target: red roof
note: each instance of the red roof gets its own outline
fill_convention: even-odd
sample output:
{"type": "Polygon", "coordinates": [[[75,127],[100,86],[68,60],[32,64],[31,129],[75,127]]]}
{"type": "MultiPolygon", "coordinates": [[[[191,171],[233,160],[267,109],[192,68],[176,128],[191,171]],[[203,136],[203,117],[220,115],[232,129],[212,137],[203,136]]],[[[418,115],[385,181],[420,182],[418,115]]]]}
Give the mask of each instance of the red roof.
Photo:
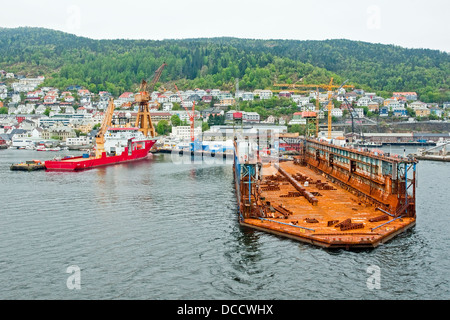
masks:
{"type": "Polygon", "coordinates": [[[123,94],[118,97],[121,98],[128,98],[132,95],[134,94],[131,92],[124,92],[123,94]]]}
{"type": "Polygon", "coordinates": [[[316,117],[316,112],[310,111],[304,111],[303,113],[302,111],[302,116],[303,118],[310,117],[316,117]]]}

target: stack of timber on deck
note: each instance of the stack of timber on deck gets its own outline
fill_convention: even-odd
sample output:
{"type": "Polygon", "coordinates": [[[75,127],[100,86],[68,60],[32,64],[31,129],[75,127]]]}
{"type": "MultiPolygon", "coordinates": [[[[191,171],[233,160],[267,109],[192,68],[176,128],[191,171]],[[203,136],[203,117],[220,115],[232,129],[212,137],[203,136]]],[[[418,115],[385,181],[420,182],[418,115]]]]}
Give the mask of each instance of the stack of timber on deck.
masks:
{"type": "Polygon", "coordinates": [[[415,209],[416,160],[408,158],[385,156],[379,152],[370,152],[338,146],[312,139],[307,139],[302,142],[301,154],[293,161],[285,161],[278,163],[262,163],[258,155],[249,153],[250,147],[236,143],[234,168],[237,198],[239,205],[239,221],[241,225],[324,247],[364,248],[368,247],[373,248],[415,225],[416,216],[415,209]]]}

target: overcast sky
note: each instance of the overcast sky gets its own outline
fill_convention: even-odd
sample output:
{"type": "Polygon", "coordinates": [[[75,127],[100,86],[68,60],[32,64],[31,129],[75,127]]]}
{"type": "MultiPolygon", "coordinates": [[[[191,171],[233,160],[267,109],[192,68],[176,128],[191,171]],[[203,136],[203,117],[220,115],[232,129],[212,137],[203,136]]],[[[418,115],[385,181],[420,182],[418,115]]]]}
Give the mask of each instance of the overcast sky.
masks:
{"type": "Polygon", "coordinates": [[[427,48],[450,52],[450,0],[272,0],[229,0],[225,1],[205,0],[150,0],[144,1],[132,0],[122,1],[110,0],[15,0],[2,2],[0,9],[0,26],[9,28],[23,26],[51,28],[95,39],[171,39],[228,36],[257,39],[292,39],[303,40],[346,39],[397,45],[409,48],[427,48]]]}

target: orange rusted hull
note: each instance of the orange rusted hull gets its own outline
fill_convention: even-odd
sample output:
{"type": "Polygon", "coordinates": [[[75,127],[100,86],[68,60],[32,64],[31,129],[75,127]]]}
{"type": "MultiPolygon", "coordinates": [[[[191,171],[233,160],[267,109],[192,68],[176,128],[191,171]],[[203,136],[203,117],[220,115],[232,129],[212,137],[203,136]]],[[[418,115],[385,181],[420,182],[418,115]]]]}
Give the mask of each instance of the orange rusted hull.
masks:
{"type": "MultiPolygon", "coordinates": [[[[291,176],[300,173],[309,179],[308,186],[302,187],[315,196],[317,202],[311,202],[304,196],[296,196],[296,189],[289,181],[284,179],[278,182],[278,190],[261,187],[260,199],[265,203],[269,202],[272,209],[268,208],[267,217],[258,217],[246,218],[241,221],[241,225],[283,236],[300,241],[324,247],[365,248],[373,248],[415,225],[415,217],[408,217],[396,218],[387,215],[378,209],[378,206],[365,202],[341,186],[326,179],[321,175],[306,167],[297,166],[292,162],[281,162],[279,167],[291,176]],[[353,223],[346,230],[341,230],[338,224],[348,219],[353,223]],[[326,183],[329,188],[325,189],[322,183],[326,183]],[[276,209],[280,209],[282,204],[281,212],[276,209]]],[[[263,166],[263,180],[272,175],[280,175],[278,170],[273,166],[263,166]]]]}
{"type": "Polygon", "coordinates": [[[263,165],[257,160],[238,163],[239,155],[235,157],[235,173],[239,207],[239,221],[241,225],[296,240],[327,248],[373,248],[414,226],[416,222],[415,209],[415,161],[387,156],[374,155],[369,152],[332,146],[316,141],[310,141],[303,155],[295,160],[263,165]],[[407,170],[414,166],[413,174],[407,170]]]}

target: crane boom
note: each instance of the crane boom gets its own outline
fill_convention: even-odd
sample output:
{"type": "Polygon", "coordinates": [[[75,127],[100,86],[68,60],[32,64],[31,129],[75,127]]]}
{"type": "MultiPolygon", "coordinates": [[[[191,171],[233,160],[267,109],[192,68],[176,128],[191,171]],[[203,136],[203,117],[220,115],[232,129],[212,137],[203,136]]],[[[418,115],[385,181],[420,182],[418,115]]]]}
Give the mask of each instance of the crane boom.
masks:
{"type": "Polygon", "coordinates": [[[107,108],[100,128],[96,135],[96,156],[97,158],[101,157],[102,153],[104,152],[105,134],[107,130],[111,125],[113,115],[115,108],[114,102],[112,98],[110,100],[107,108]]]}
{"type": "MultiPolygon", "coordinates": [[[[332,120],[331,111],[333,107],[331,100],[332,93],[331,91],[335,88],[337,88],[337,91],[342,88],[351,88],[355,87],[351,85],[346,85],[348,79],[343,82],[340,86],[336,85],[333,85],[333,77],[328,84],[286,84],[274,83],[273,86],[276,87],[299,88],[316,88],[317,92],[316,111],[318,115],[319,110],[318,103],[319,95],[318,88],[322,88],[328,90],[328,103],[327,107],[328,111],[328,139],[331,139],[332,120]]],[[[316,119],[316,138],[318,135],[318,116],[316,119]]]]}

